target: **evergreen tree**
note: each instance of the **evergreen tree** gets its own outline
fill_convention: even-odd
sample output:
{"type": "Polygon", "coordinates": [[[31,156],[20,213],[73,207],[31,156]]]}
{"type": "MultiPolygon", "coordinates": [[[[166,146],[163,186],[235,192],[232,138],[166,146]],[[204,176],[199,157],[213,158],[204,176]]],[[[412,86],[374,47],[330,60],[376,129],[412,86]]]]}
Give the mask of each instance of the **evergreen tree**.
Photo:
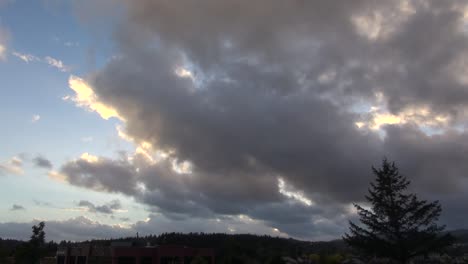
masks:
{"type": "Polygon", "coordinates": [[[376,177],[376,183],[370,183],[369,194],[365,196],[371,207],[369,210],[359,205],[355,204],[362,225],[358,225],[350,221],[350,233],[345,234],[343,238],[350,246],[364,255],[391,259],[399,263],[407,263],[411,258],[442,250],[453,243],[453,238],[448,234],[442,234],[445,227],[435,224],[442,210],[438,201],[430,202],[419,200],[415,194],[405,192],[411,182],[400,174],[395,164],[383,159],[381,169],[371,168],[376,177]]]}

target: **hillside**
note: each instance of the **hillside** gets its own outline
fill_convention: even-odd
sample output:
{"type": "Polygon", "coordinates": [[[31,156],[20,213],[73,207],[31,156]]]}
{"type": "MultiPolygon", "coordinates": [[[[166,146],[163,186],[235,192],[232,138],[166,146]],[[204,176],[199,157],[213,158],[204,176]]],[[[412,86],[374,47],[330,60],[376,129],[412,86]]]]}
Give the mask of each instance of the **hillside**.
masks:
{"type": "Polygon", "coordinates": [[[265,236],[261,236],[246,234],[235,235],[225,234],[215,234],[193,233],[186,234],[176,233],[165,233],[157,236],[135,237],[131,237],[112,240],[98,240],[79,242],[81,243],[108,246],[113,241],[129,241],[133,242],[137,245],[144,245],[148,244],[155,245],[182,245],[192,247],[203,247],[214,248],[217,256],[218,263],[244,263],[248,261],[256,261],[262,263],[269,263],[283,256],[297,257],[312,254],[331,255],[340,252],[342,253],[348,251],[341,240],[326,242],[314,242],[304,241],[288,238],[284,238],[265,236]]]}

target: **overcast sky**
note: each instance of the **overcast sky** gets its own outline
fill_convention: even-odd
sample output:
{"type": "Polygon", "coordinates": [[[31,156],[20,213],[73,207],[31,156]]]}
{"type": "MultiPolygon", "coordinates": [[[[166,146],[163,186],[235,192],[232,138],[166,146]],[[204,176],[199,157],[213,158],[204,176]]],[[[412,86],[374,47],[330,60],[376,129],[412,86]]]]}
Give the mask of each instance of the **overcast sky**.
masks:
{"type": "Polygon", "coordinates": [[[151,0],[130,1],[120,0],[0,0],[0,117],[3,123],[0,133],[0,237],[27,239],[33,223],[46,220],[47,239],[79,240],[167,232],[213,232],[265,234],[315,240],[338,239],[347,229],[348,220],[357,218],[351,203],[362,203],[372,176],[371,165],[378,166],[384,157],[396,162],[402,173],[412,181],[411,190],[424,199],[441,201],[443,212],[440,221],[450,229],[467,228],[468,170],[468,0],[393,0],[387,1],[291,0],[181,1],[151,0]]]}

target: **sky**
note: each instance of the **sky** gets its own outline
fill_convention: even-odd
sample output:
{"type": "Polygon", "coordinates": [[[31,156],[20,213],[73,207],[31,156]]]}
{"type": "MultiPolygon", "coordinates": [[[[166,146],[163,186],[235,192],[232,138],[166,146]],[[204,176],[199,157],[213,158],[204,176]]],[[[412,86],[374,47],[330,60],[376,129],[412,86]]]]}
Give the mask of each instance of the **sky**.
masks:
{"type": "Polygon", "coordinates": [[[0,238],[28,239],[33,224],[45,220],[47,240],[80,240],[173,232],[211,232],[264,234],[310,240],[339,239],[348,229],[348,221],[358,219],[352,203],[364,204],[367,187],[373,179],[371,166],[378,167],[384,157],[396,162],[400,170],[411,182],[410,190],[423,199],[440,201],[443,211],[439,221],[450,229],[466,228],[468,189],[468,0],[396,0],[386,1],[364,0],[349,1],[329,0],[304,1],[256,0],[219,1],[111,0],[0,0],[0,119],[4,121],[0,134],[0,238]]]}

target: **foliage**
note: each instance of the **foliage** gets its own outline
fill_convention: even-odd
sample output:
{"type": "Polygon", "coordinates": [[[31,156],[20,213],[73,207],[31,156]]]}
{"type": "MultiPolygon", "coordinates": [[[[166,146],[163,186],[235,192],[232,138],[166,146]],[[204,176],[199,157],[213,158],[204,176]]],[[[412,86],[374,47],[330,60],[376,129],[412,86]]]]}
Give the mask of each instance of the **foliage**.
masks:
{"type": "Polygon", "coordinates": [[[44,222],[40,222],[37,226],[35,224],[32,228],[33,232],[29,241],[23,244],[16,249],[15,256],[15,260],[17,264],[34,264],[39,263],[41,257],[45,256],[45,234],[44,230],[45,224],[44,222]]]}
{"type": "Polygon", "coordinates": [[[0,263],[6,263],[6,260],[8,256],[8,253],[7,249],[6,249],[2,246],[0,244],[0,263]]]}
{"type": "Polygon", "coordinates": [[[206,261],[203,257],[197,257],[191,261],[190,264],[207,264],[210,262],[206,261]]]}
{"type": "Polygon", "coordinates": [[[23,243],[24,242],[16,240],[8,239],[1,239],[0,237],[0,263],[6,263],[6,259],[9,257],[13,256],[14,253],[17,247],[23,243]]]}
{"type": "Polygon", "coordinates": [[[438,201],[430,202],[419,200],[415,194],[407,193],[406,191],[410,183],[399,171],[395,164],[384,159],[380,169],[372,168],[373,172],[376,176],[376,182],[370,184],[369,194],[364,197],[370,204],[371,210],[355,204],[362,226],[350,222],[350,234],[345,234],[344,239],[348,244],[363,254],[369,256],[374,256],[392,259],[400,263],[406,263],[410,258],[442,250],[452,243],[452,237],[448,234],[442,234],[444,227],[436,224],[442,210],[438,201]]]}
{"type": "Polygon", "coordinates": [[[37,226],[35,225],[32,227],[33,231],[33,233],[31,237],[29,242],[32,246],[39,247],[44,245],[45,241],[45,234],[44,230],[45,224],[44,222],[40,222],[37,226]]]}

